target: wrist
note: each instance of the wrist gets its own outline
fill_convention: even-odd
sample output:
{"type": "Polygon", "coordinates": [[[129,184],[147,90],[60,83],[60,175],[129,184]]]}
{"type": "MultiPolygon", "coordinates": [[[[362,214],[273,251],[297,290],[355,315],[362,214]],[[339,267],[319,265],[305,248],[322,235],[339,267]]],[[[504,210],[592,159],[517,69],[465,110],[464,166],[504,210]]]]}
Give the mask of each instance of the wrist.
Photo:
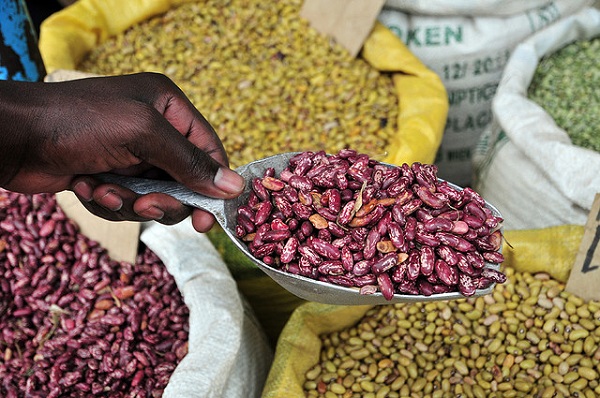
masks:
{"type": "Polygon", "coordinates": [[[40,112],[41,106],[36,103],[39,97],[33,90],[34,86],[44,83],[35,83],[4,81],[0,83],[0,159],[0,187],[10,187],[12,181],[19,172],[28,165],[30,159],[35,152],[34,147],[36,143],[40,143],[42,139],[36,132],[36,126],[43,117],[40,112]]]}

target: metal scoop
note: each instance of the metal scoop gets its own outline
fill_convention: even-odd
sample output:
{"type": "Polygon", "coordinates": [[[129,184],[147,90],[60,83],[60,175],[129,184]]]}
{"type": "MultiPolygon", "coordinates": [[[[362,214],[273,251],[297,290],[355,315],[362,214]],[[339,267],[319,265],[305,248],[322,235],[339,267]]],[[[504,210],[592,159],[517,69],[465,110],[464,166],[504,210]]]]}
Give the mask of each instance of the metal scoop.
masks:
{"type": "MultiPolygon", "coordinates": [[[[247,183],[245,190],[239,197],[230,200],[216,199],[207,197],[190,190],[177,182],[153,180],[109,174],[101,174],[96,177],[105,182],[117,184],[127,188],[138,194],[159,193],[165,193],[177,199],[187,205],[207,211],[213,214],[220,225],[236,246],[264,272],[285,289],[297,296],[308,301],[339,305],[379,305],[406,302],[420,302],[440,300],[449,300],[465,298],[461,293],[457,292],[434,294],[430,296],[418,295],[395,294],[391,300],[386,300],[380,292],[366,295],[360,294],[358,288],[345,287],[316,280],[302,276],[281,271],[266,264],[252,255],[245,243],[236,236],[235,231],[238,207],[246,202],[252,185],[247,183]]],[[[256,177],[263,177],[264,171],[270,167],[274,168],[277,175],[288,166],[290,160],[296,153],[283,153],[250,163],[235,170],[247,181],[251,181],[256,177]]],[[[485,289],[478,289],[472,297],[490,294],[494,287],[495,283],[485,289]]],[[[488,204],[494,215],[501,216],[497,209],[488,204]]],[[[498,270],[500,265],[494,264],[485,265],[498,270]]]]}

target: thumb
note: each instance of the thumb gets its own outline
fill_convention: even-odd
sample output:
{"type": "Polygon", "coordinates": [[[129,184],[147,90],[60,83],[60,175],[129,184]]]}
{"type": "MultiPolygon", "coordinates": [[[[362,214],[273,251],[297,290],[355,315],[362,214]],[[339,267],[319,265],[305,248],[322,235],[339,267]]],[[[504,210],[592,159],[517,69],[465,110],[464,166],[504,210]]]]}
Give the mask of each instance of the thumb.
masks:
{"type": "Polygon", "coordinates": [[[192,190],[210,197],[227,199],[237,197],[244,190],[245,182],[243,178],[227,166],[217,161],[213,156],[219,159],[227,159],[219,142],[206,144],[210,147],[203,149],[199,148],[189,141],[170,125],[165,129],[169,132],[161,136],[161,142],[155,142],[151,145],[146,144],[147,150],[145,151],[147,155],[146,161],[154,166],[164,170],[176,180],[192,190]]]}

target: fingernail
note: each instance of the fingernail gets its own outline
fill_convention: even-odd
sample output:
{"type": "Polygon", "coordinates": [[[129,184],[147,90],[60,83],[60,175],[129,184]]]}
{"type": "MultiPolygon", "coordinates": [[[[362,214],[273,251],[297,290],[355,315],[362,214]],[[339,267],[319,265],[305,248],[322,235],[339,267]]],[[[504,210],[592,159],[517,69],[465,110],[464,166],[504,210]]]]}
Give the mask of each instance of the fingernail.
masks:
{"type": "Polygon", "coordinates": [[[118,211],[122,208],[123,202],[120,196],[117,195],[113,192],[108,192],[101,198],[102,205],[110,210],[114,211],[118,211]]]}
{"type": "Polygon", "coordinates": [[[238,194],[242,192],[244,188],[245,184],[243,177],[231,170],[226,168],[221,167],[217,172],[214,179],[214,183],[218,188],[227,193],[232,194],[238,194]]]}
{"type": "Polygon", "coordinates": [[[154,220],[161,220],[164,216],[164,211],[163,211],[159,208],[152,206],[151,206],[137,213],[144,218],[146,218],[154,220]]]}
{"type": "Polygon", "coordinates": [[[93,190],[90,184],[84,181],[78,181],[73,188],[74,193],[78,196],[85,201],[89,202],[92,201],[93,190]]]}

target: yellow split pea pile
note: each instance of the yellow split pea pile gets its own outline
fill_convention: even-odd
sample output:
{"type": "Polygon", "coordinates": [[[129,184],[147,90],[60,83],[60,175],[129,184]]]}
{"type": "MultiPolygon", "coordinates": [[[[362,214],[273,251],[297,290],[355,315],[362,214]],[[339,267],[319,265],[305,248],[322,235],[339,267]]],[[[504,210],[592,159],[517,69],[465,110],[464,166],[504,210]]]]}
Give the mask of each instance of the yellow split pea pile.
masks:
{"type": "Polygon", "coordinates": [[[390,138],[397,129],[398,99],[390,76],[381,73],[359,58],[354,58],[344,49],[310,27],[307,21],[298,16],[302,1],[268,2],[253,0],[222,1],[210,0],[184,4],[139,24],[98,46],[79,66],[79,70],[107,75],[145,71],[162,72],[175,81],[214,127],[230,154],[230,160],[233,167],[277,153],[307,150],[323,150],[332,154],[343,148],[350,147],[379,158],[385,156],[390,138]]]}
{"type": "Polygon", "coordinates": [[[320,360],[306,374],[304,389],[307,397],[377,398],[382,397],[542,397],[600,397],[600,302],[586,301],[564,291],[564,286],[545,274],[518,273],[508,267],[506,283],[496,287],[492,295],[447,302],[387,305],[373,308],[353,327],[323,336],[320,360]]]}

